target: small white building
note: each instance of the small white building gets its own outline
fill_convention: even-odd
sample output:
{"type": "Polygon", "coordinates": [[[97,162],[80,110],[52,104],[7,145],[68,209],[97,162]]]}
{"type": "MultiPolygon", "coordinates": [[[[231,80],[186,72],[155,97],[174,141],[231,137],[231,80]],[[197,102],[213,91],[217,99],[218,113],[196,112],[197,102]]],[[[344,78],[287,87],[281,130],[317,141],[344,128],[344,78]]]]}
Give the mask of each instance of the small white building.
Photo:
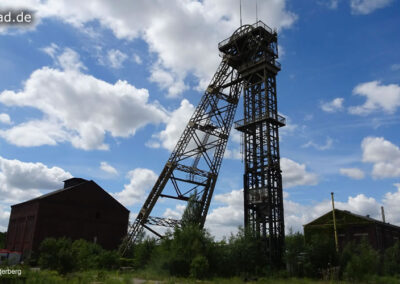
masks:
{"type": "Polygon", "coordinates": [[[11,265],[15,265],[20,263],[21,257],[21,253],[4,249],[0,249],[0,265],[4,264],[11,265]]]}

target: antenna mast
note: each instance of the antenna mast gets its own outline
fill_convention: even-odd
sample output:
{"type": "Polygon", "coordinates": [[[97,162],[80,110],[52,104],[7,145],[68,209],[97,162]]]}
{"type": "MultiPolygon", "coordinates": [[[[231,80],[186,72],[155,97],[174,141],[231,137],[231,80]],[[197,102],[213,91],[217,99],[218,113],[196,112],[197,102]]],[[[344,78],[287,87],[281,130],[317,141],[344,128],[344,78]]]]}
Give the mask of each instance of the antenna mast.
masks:
{"type": "Polygon", "coordinates": [[[256,0],[256,24],[258,21],[258,0],[256,0]]]}

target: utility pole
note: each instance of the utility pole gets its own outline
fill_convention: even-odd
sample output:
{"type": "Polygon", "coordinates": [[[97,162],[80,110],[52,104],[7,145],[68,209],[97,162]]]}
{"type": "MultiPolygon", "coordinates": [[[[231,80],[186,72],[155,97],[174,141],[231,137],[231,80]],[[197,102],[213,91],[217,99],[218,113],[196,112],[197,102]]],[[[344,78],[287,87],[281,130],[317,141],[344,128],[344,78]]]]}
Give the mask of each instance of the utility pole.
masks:
{"type": "Polygon", "coordinates": [[[337,252],[339,251],[338,244],[337,228],[336,223],[335,211],[334,202],[334,193],[332,192],[331,191],[332,208],[333,216],[334,232],[335,243],[336,251],[337,252]]]}

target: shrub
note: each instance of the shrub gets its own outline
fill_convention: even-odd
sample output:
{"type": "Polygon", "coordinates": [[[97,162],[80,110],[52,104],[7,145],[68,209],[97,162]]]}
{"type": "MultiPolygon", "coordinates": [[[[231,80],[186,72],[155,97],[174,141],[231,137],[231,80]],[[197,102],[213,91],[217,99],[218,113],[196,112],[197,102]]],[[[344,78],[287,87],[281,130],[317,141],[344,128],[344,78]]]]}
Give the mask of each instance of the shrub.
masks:
{"type": "Polygon", "coordinates": [[[209,265],[208,261],[206,257],[202,255],[199,255],[194,258],[193,259],[190,266],[190,276],[198,279],[202,279],[206,277],[208,275],[209,269],[209,265]]]}
{"type": "Polygon", "coordinates": [[[173,238],[168,245],[169,253],[167,266],[171,275],[186,277],[190,275],[190,269],[193,259],[200,256],[207,258],[211,247],[212,240],[207,231],[202,229],[199,229],[197,225],[192,226],[187,226],[181,229],[177,228],[173,234],[173,238]]]}
{"type": "Polygon", "coordinates": [[[288,236],[286,236],[285,241],[286,250],[285,251],[285,262],[286,262],[289,275],[293,276],[302,277],[303,275],[303,265],[304,259],[303,254],[305,250],[305,244],[304,235],[298,232],[293,234],[291,230],[288,236]]]}
{"type": "Polygon", "coordinates": [[[102,250],[99,255],[98,258],[97,268],[100,269],[114,269],[120,266],[120,258],[119,254],[115,251],[102,250]]]}
{"type": "Polygon", "coordinates": [[[52,238],[48,238],[43,241],[40,246],[39,251],[40,251],[39,262],[40,267],[47,269],[55,270],[63,274],[73,271],[74,269],[75,260],[72,253],[71,246],[71,240],[64,238],[56,239],[52,238]]]}
{"type": "Polygon", "coordinates": [[[76,240],[72,243],[71,248],[73,254],[76,262],[77,269],[82,270],[86,270],[93,269],[98,267],[99,256],[103,250],[98,244],[86,242],[88,241],[81,239],[80,240],[76,240]]]}
{"type": "Polygon", "coordinates": [[[313,235],[311,239],[307,241],[305,246],[304,263],[304,272],[305,276],[316,278],[322,277],[322,272],[327,269],[338,264],[338,255],[336,252],[335,244],[332,238],[326,237],[322,237],[318,235],[313,235]]]}
{"type": "Polygon", "coordinates": [[[211,242],[211,247],[209,250],[208,258],[209,266],[209,272],[211,275],[223,277],[229,277],[236,274],[233,268],[233,262],[231,256],[231,249],[229,244],[228,244],[225,239],[219,242],[211,242]]]}
{"type": "Polygon", "coordinates": [[[386,275],[399,275],[400,273],[400,241],[397,241],[393,246],[387,249],[386,249],[384,257],[384,271],[386,275]]]}
{"type": "Polygon", "coordinates": [[[143,256],[147,257],[147,255],[152,254],[152,265],[157,269],[164,269],[174,276],[187,277],[192,274],[195,277],[200,277],[204,278],[208,272],[210,253],[213,244],[213,240],[208,232],[204,229],[200,229],[199,224],[200,212],[200,205],[195,192],[190,198],[187,206],[183,214],[181,222],[181,227],[176,227],[173,233],[168,233],[162,240],[159,246],[154,250],[155,245],[154,241],[149,240],[138,247],[135,258],[140,260],[143,256]]]}
{"type": "Polygon", "coordinates": [[[356,250],[352,254],[349,260],[346,265],[344,274],[346,278],[353,281],[356,280],[361,281],[367,279],[372,275],[378,274],[379,264],[379,254],[370,246],[368,242],[364,239],[357,247],[356,245],[356,250]]]}
{"type": "Polygon", "coordinates": [[[240,227],[238,233],[234,236],[232,235],[229,240],[230,254],[229,258],[232,264],[232,269],[238,275],[242,274],[242,276],[249,277],[249,275],[260,275],[263,270],[268,270],[267,263],[267,258],[265,257],[265,253],[264,244],[261,239],[254,236],[252,232],[240,227]]]}
{"type": "Polygon", "coordinates": [[[64,238],[57,239],[51,238],[47,238],[41,243],[39,251],[39,266],[44,269],[55,270],[62,274],[79,270],[102,269],[104,268],[109,269],[114,268],[119,265],[119,256],[116,252],[104,250],[97,244],[85,241],[86,240],[77,240],[73,242],[71,240],[64,238]]]}
{"type": "Polygon", "coordinates": [[[153,238],[146,238],[141,242],[137,244],[134,245],[133,254],[133,266],[136,268],[144,268],[148,264],[154,249],[156,245],[156,240],[153,238]]]}

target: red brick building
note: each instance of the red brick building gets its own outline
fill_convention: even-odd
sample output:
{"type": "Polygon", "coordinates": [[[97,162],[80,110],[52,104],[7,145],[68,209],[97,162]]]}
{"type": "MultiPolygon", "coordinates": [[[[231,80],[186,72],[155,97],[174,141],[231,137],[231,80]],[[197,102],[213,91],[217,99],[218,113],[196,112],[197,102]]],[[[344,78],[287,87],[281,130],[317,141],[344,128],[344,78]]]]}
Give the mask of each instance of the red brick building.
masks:
{"type": "Polygon", "coordinates": [[[24,256],[29,256],[32,251],[36,251],[44,239],[50,237],[58,238],[65,237],[72,239],[84,239],[90,241],[96,242],[106,249],[116,249],[127,232],[129,215],[129,211],[109,194],[93,181],[89,181],[81,178],[72,178],[64,182],[64,188],[41,196],[22,203],[11,206],[11,211],[6,243],[6,248],[10,250],[22,252],[24,256]]]}

